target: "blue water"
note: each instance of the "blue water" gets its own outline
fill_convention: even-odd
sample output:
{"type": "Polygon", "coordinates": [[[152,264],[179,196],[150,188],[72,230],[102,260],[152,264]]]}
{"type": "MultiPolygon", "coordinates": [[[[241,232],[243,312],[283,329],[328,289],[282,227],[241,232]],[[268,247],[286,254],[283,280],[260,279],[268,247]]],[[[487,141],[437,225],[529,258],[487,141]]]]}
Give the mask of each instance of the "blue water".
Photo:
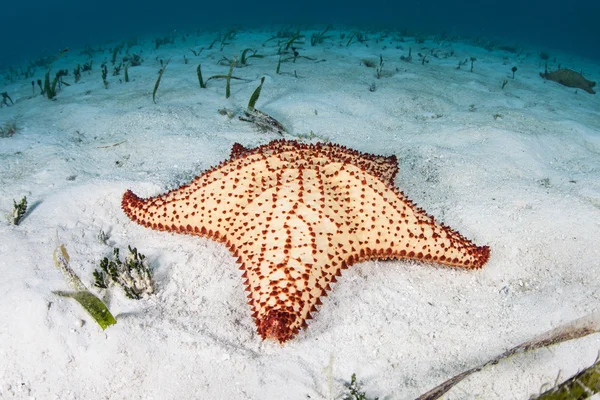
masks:
{"type": "Polygon", "coordinates": [[[64,47],[75,48],[122,40],[135,36],[168,34],[174,30],[207,30],[292,24],[306,26],[315,24],[400,30],[404,28],[434,34],[466,35],[474,38],[483,36],[511,45],[533,45],[544,51],[560,50],[591,59],[600,60],[600,2],[596,0],[500,1],[487,0],[477,1],[410,1],[406,2],[389,0],[363,1],[349,0],[320,1],[312,0],[224,1],[210,2],[183,0],[139,0],[129,1],[67,0],[52,2],[45,0],[5,1],[0,14],[2,33],[0,45],[0,68],[45,55],[54,55],[64,47]]]}

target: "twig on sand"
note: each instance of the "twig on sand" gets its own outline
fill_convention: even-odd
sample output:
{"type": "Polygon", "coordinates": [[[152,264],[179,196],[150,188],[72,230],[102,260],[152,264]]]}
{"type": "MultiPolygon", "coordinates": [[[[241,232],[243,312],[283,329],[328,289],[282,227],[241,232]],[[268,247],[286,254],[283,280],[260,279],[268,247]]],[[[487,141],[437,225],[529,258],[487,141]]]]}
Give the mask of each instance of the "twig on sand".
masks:
{"type": "Polygon", "coordinates": [[[116,143],[108,145],[96,147],[96,148],[101,149],[115,147],[120,145],[126,142],[126,140],[123,140],[123,141],[116,143]]]}

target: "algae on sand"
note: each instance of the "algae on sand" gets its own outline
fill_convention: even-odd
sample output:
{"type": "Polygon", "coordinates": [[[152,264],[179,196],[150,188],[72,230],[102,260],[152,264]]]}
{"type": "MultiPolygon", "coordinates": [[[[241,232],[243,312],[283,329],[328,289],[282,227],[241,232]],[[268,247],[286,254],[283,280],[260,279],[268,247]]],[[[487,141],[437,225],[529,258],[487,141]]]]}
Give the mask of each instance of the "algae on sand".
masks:
{"type": "Polygon", "coordinates": [[[53,253],[54,262],[57,268],[61,270],[67,281],[74,291],[54,291],[53,293],[62,297],[67,297],[75,299],[87,311],[103,330],[117,322],[104,303],[87,289],[75,272],[71,268],[69,264],[70,258],[64,245],[62,243],[53,253]]]}

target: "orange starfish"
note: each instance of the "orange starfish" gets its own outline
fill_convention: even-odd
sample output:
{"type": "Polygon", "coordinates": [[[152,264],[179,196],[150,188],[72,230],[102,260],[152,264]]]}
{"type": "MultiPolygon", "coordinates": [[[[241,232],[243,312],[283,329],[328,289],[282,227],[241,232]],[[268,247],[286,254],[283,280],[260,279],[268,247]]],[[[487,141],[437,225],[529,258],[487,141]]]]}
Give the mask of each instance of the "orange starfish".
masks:
{"type": "Polygon", "coordinates": [[[210,169],[184,186],[153,198],[141,199],[128,190],[122,198],[122,209],[134,221],[148,228],[202,236],[225,243],[240,264],[258,332],[263,339],[271,338],[284,342],[295,336],[308,320],[342,270],[355,263],[367,260],[397,258],[412,259],[468,268],[480,268],[489,258],[488,246],[478,247],[458,233],[439,223],[416,206],[392,185],[398,170],[396,156],[382,157],[359,152],[334,144],[303,144],[293,141],[278,140],[254,149],[247,149],[237,143],[233,146],[230,160],[210,169]]]}

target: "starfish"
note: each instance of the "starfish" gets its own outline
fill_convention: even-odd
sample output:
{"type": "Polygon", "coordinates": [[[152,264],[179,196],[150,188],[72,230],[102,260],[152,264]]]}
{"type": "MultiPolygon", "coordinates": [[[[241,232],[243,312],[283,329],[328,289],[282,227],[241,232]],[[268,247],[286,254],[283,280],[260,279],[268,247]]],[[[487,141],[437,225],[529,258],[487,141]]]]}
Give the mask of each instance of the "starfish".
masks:
{"type": "Polygon", "coordinates": [[[129,190],[122,197],[122,210],[135,222],[151,229],[201,236],[224,243],[239,262],[258,333],[263,339],[272,338],[282,343],[294,337],[307,323],[344,269],[358,262],[381,259],[410,259],[467,268],[481,268],[489,259],[489,247],[479,247],[448,227],[437,222],[414,204],[400,191],[394,187],[394,179],[398,171],[396,156],[385,157],[363,153],[330,143],[304,144],[294,141],[278,140],[253,149],[248,149],[237,143],[233,145],[230,159],[206,171],[185,185],[154,198],[142,199],[129,190]]]}

